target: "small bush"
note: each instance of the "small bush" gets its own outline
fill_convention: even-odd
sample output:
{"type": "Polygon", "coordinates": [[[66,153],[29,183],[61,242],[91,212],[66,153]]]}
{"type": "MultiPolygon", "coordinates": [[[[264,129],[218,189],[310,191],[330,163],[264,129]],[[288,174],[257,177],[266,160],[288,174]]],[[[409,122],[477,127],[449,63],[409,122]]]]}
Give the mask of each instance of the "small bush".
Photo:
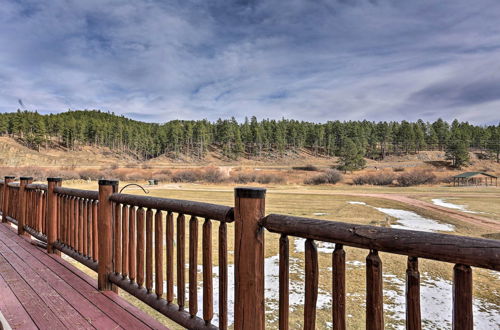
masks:
{"type": "Polygon", "coordinates": [[[335,184],[341,181],[343,178],[342,174],[339,171],[335,170],[328,170],[325,172],[317,175],[313,177],[309,178],[304,181],[305,184],[315,185],[324,184],[335,184]]]}
{"type": "Polygon", "coordinates": [[[171,176],[170,175],[160,174],[159,175],[155,175],[154,178],[155,179],[159,181],[160,182],[169,182],[171,180],[171,176]]]}
{"type": "Polygon", "coordinates": [[[319,170],[316,166],[309,164],[308,165],[302,166],[300,166],[292,167],[293,170],[311,171],[319,171],[319,170]]]}
{"type": "Polygon", "coordinates": [[[178,183],[183,182],[187,182],[189,183],[198,181],[202,179],[201,173],[199,171],[191,170],[184,170],[176,172],[172,176],[172,181],[178,183]]]}
{"type": "Polygon", "coordinates": [[[405,171],[405,168],[403,167],[397,167],[393,168],[393,171],[396,172],[401,172],[405,171]]]}
{"type": "Polygon", "coordinates": [[[211,183],[219,183],[223,182],[225,178],[223,173],[218,168],[214,167],[210,167],[206,169],[205,170],[202,175],[203,177],[203,181],[211,183]]]}
{"type": "Polygon", "coordinates": [[[104,175],[102,171],[94,169],[85,169],[87,170],[83,170],[79,171],[79,175],[81,179],[86,180],[96,180],[101,179],[104,175]]]}
{"type": "Polygon", "coordinates": [[[130,181],[145,181],[149,179],[150,177],[150,175],[146,173],[138,171],[134,171],[136,172],[129,173],[125,175],[125,180],[130,181]]]}
{"type": "Polygon", "coordinates": [[[423,184],[428,184],[433,183],[437,180],[435,174],[428,170],[416,170],[407,172],[400,175],[397,180],[399,185],[405,187],[423,184]]]}
{"type": "Polygon", "coordinates": [[[144,169],[152,169],[152,166],[148,164],[142,164],[141,168],[144,169]]]}
{"type": "Polygon", "coordinates": [[[50,170],[46,172],[47,177],[52,177],[61,178],[64,180],[71,180],[80,179],[81,177],[79,173],[75,171],[67,170],[50,170]]]}
{"type": "Polygon", "coordinates": [[[256,174],[254,173],[238,173],[235,175],[231,177],[233,178],[231,178],[235,183],[244,184],[245,184],[257,181],[256,180],[256,174]]]}
{"type": "Polygon", "coordinates": [[[116,163],[114,163],[110,165],[109,168],[109,169],[114,170],[118,169],[119,167],[120,166],[116,163]]]}
{"type": "Polygon", "coordinates": [[[261,173],[256,176],[256,181],[261,184],[268,184],[272,183],[275,184],[284,183],[285,181],[284,177],[280,175],[268,173],[261,173]]]}
{"type": "Polygon", "coordinates": [[[46,180],[46,171],[43,169],[39,167],[33,166],[25,166],[27,167],[22,167],[18,169],[17,174],[18,172],[18,176],[29,177],[34,177],[32,178],[36,181],[46,180]]]}
{"type": "Polygon", "coordinates": [[[381,172],[381,173],[361,175],[354,178],[353,179],[353,183],[357,185],[366,185],[364,184],[373,185],[380,185],[378,186],[388,185],[392,184],[395,178],[395,175],[388,173],[381,172]]]}

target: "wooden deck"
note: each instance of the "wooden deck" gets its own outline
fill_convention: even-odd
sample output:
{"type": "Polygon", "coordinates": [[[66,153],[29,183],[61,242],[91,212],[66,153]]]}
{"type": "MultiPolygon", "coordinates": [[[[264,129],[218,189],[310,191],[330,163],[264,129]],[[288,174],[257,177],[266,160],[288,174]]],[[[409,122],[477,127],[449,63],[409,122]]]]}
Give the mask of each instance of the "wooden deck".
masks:
{"type": "Polygon", "coordinates": [[[8,224],[0,224],[0,311],[12,329],[167,329],[162,324],[134,306],[130,304],[113,292],[98,292],[95,281],[57,255],[51,255],[30,243],[28,239],[17,235],[8,224]]]}

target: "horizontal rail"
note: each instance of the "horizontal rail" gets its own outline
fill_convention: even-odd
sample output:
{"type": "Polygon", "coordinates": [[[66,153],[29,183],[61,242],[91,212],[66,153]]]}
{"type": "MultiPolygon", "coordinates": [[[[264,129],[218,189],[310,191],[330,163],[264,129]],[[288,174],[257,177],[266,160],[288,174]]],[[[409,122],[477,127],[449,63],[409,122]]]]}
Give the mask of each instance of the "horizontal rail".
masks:
{"type": "Polygon", "coordinates": [[[19,182],[11,182],[7,184],[9,187],[14,188],[19,188],[20,184],[19,186],[19,182]]]}
{"type": "Polygon", "coordinates": [[[224,222],[230,222],[234,221],[234,212],[232,207],[207,203],[184,200],[161,198],[157,197],[143,196],[115,193],[110,196],[110,200],[114,202],[128,205],[173,212],[217,220],[224,222]]]}
{"type": "Polygon", "coordinates": [[[165,299],[159,299],[155,293],[148,293],[147,289],[143,287],[139,287],[136,283],[131,283],[129,279],[125,278],[119,274],[113,273],[109,275],[109,280],[116,285],[164,315],[181,325],[189,329],[218,329],[217,327],[211,324],[206,324],[203,319],[196,317],[192,317],[187,310],[179,310],[179,307],[173,304],[169,304],[165,299]]]}
{"type": "Polygon", "coordinates": [[[30,190],[37,190],[35,189],[47,191],[47,184],[37,184],[34,183],[30,184],[26,184],[25,189],[30,190]]]}
{"type": "Polygon", "coordinates": [[[47,241],[47,236],[28,226],[24,226],[24,230],[32,236],[41,241],[46,243],[47,241]]]}
{"type": "Polygon", "coordinates": [[[54,187],[54,192],[58,194],[63,195],[81,198],[85,199],[98,200],[98,191],[85,190],[69,188],[61,187],[54,187]]]}
{"type": "Polygon", "coordinates": [[[480,238],[473,238],[461,236],[408,230],[361,225],[283,215],[271,214],[261,220],[261,225],[271,232],[328,242],[336,243],[359,248],[378,250],[379,251],[460,264],[500,271],[500,241],[480,238]]]}
{"type": "Polygon", "coordinates": [[[97,272],[98,268],[98,262],[95,261],[90,258],[79,253],[73,249],[60,242],[55,242],[53,245],[54,248],[60,251],[86,266],[91,269],[97,272]]]}
{"type": "Polygon", "coordinates": [[[15,219],[9,216],[5,216],[6,220],[16,225],[18,225],[18,220],[15,219]]]}

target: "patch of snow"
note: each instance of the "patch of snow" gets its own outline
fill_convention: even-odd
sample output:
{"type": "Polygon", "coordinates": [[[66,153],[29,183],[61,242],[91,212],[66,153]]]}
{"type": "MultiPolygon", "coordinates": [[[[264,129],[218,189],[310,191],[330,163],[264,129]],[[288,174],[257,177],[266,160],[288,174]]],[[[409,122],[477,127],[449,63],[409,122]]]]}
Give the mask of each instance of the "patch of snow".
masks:
{"type": "Polygon", "coordinates": [[[349,204],[356,205],[368,205],[364,202],[356,201],[348,201],[349,204]]]}
{"type": "Polygon", "coordinates": [[[313,215],[318,216],[322,216],[327,215],[327,213],[317,212],[318,213],[313,213],[313,215]]]}
{"type": "Polygon", "coordinates": [[[352,260],[354,261],[347,261],[346,263],[347,265],[351,265],[357,267],[363,266],[366,265],[362,262],[357,260],[352,260]]]}
{"type": "Polygon", "coordinates": [[[467,209],[467,205],[463,205],[455,204],[448,202],[443,199],[431,199],[432,203],[438,206],[447,207],[445,208],[455,209],[463,212],[470,213],[482,213],[473,211],[467,209]]]}
{"type": "MultiPolygon", "coordinates": [[[[451,328],[452,318],[452,299],[453,289],[452,282],[441,278],[432,278],[427,273],[421,274],[421,284],[420,289],[422,322],[425,328],[451,328]]],[[[384,276],[384,286],[389,288],[384,290],[384,297],[391,303],[385,309],[391,312],[391,318],[395,321],[397,329],[405,329],[404,325],[405,311],[405,281],[392,275],[388,274],[384,276]]],[[[500,327],[500,321],[499,304],[494,304],[475,297],[473,302],[474,324],[476,329],[493,329],[500,327]]]]}
{"type": "Polygon", "coordinates": [[[396,209],[375,207],[375,209],[385,214],[397,219],[397,224],[390,226],[393,228],[413,230],[423,231],[427,232],[442,231],[454,231],[455,227],[450,224],[444,224],[432,219],[422,217],[416,213],[411,211],[396,209]]]}
{"type": "MultiPolygon", "coordinates": [[[[326,253],[331,253],[334,251],[335,247],[335,243],[323,242],[319,241],[315,241],[317,247],[317,251],[319,252],[326,253]]],[[[305,253],[305,243],[306,239],[302,238],[299,238],[295,237],[294,240],[294,251],[297,253],[305,253]]]]}

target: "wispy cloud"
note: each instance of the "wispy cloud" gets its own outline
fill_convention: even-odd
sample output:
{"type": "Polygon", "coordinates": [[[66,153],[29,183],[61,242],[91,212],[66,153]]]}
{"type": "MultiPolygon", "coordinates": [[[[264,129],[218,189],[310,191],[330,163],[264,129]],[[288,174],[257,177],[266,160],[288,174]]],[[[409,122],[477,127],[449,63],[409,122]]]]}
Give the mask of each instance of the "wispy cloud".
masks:
{"type": "Polygon", "coordinates": [[[15,111],[21,98],[27,108],[48,112],[59,112],[67,109],[98,108],[150,121],[180,119],[257,116],[274,118],[289,117],[310,121],[369,119],[414,119],[457,118],[478,123],[499,121],[500,96],[500,3],[495,0],[477,0],[472,6],[469,0],[425,1],[352,0],[336,1],[279,0],[231,1],[141,1],[87,0],[18,1],[0,0],[0,111],[15,111]]]}

